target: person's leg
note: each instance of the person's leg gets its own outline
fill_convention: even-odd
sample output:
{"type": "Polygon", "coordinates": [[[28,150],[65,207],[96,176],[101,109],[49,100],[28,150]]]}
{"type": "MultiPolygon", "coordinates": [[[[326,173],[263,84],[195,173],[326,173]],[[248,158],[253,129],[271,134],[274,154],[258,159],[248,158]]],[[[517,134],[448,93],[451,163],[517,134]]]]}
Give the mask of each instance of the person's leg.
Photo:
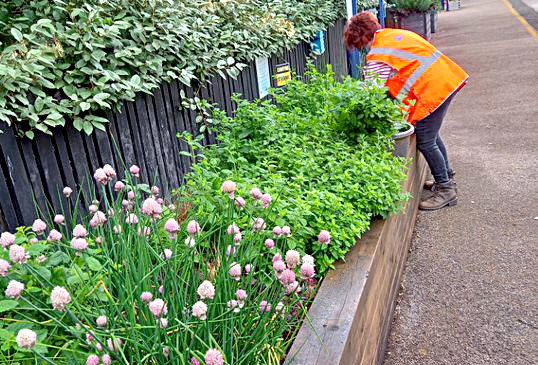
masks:
{"type": "Polygon", "coordinates": [[[429,166],[433,176],[436,182],[441,184],[449,182],[450,178],[448,175],[449,167],[448,159],[446,149],[439,135],[439,131],[441,127],[443,120],[453,96],[452,94],[449,98],[431,114],[417,123],[416,126],[417,148],[422,152],[429,166]]]}

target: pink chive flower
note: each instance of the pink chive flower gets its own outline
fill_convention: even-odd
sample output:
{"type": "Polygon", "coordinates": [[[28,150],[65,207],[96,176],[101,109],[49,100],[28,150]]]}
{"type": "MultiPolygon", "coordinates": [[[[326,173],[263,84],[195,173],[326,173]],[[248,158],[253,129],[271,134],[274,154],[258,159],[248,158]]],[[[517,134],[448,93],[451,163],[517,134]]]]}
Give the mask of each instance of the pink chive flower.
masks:
{"type": "Polygon", "coordinates": [[[150,190],[152,195],[156,196],[157,195],[159,194],[160,190],[157,186],[152,186],[150,190]]]}
{"type": "Polygon", "coordinates": [[[5,296],[9,298],[15,299],[19,299],[24,289],[24,284],[19,282],[15,280],[10,280],[7,287],[5,291],[5,296]]]}
{"type": "Polygon", "coordinates": [[[48,241],[57,242],[61,240],[62,238],[62,234],[58,231],[54,229],[50,231],[48,236],[47,239],[48,241]]]}
{"type": "Polygon", "coordinates": [[[159,217],[162,212],[162,208],[160,204],[158,204],[156,200],[152,198],[148,198],[143,202],[142,209],[142,213],[147,216],[155,219],[159,217]]]}
{"type": "Polygon", "coordinates": [[[252,266],[251,264],[248,264],[244,266],[245,270],[245,271],[247,274],[251,272],[252,266]]]}
{"type": "Polygon", "coordinates": [[[70,187],[64,187],[63,189],[63,193],[66,198],[69,198],[73,191],[70,187]]]}
{"type": "Polygon", "coordinates": [[[234,309],[232,310],[236,313],[239,313],[240,311],[239,302],[236,300],[231,300],[227,302],[227,307],[230,309],[234,309]]]}
{"type": "Polygon", "coordinates": [[[90,343],[94,341],[94,337],[92,333],[91,332],[87,332],[86,335],[86,341],[90,343]]]}
{"type": "Polygon", "coordinates": [[[161,295],[164,293],[164,287],[161,285],[158,290],[161,295]]]}
{"type": "Polygon", "coordinates": [[[135,193],[133,191],[129,191],[127,195],[128,199],[130,200],[134,200],[135,198],[135,193]]]}
{"type": "Polygon", "coordinates": [[[166,260],[170,260],[173,254],[172,250],[168,249],[164,249],[163,253],[165,261],[166,260]]]}
{"type": "Polygon", "coordinates": [[[63,215],[59,214],[57,215],[55,215],[54,220],[53,218],[55,224],[61,225],[64,224],[65,220],[65,217],[63,215]]]}
{"type": "Polygon", "coordinates": [[[87,231],[82,225],[78,224],[77,224],[73,230],[73,236],[79,238],[84,238],[86,237],[88,233],[87,231]]]}
{"type": "Polygon", "coordinates": [[[300,262],[300,253],[294,250],[288,250],[286,253],[286,265],[292,269],[296,267],[297,267],[300,262]]]}
{"type": "Polygon", "coordinates": [[[101,226],[107,221],[107,218],[104,212],[98,211],[94,213],[94,215],[90,221],[90,226],[94,227],[93,228],[101,226]]]}
{"type": "Polygon", "coordinates": [[[273,235],[277,238],[281,236],[282,234],[282,228],[279,226],[275,226],[272,231],[273,235]]]}
{"type": "Polygon", "coordinates": [[[100,361],[99,357],[96,355],[93,354],[88,356],[86,361],[86,365],[98,365],[100,361]]]}
{"type": "Polygon", "coordinates": [[[279,278],[279,279],[284,285],[288,285],[294,282],[296,278],[296,277],[295,273],[291,270],[289,269],[285,269],[281,274],[279,278]]]}
{"type": "Polygon", "coordinates": [[[270,312],[271,310],[271,304],[268,302],[264,300],[265,301],[261,301],[260,306],[260,310],[262,313],[265,312],[270,312]]]}
{"type": "Polygon", "coordinates": [[[236,298],[240,301],[244,301],[247,297],[247,295],[246,291],[242,289],[238,289],[235,294],[236,298]]]}
{"type": "Polygon", "coordinates": [[[110,355],[106,354],[104,354],[101,359],[102,363],[102,365],[110,365],[112,360],[111,359],[110,355]]]}
{"type": "Polygon", "coordinates": [[[63,312],[68,304],[72,301],[70,295],[64,287],[61,287],[57,286],[51,291],[50,300],[51,298],[51,303],[54,309],[60,312],[63,312]]]}
{"type": "Polygon", "coordinates": [[[238,226],[234,223],[232,225],[228,226],[227,230],[227,234],[231,236],[236,235],[234,234],[240,233],[240,230],[238,226]]]}
{"type": "Polygon", "coordinates": [[[151,228],[147,226],[146,225],[143,229],[139,227],[137,231],[137,234],[139,237],[146,236],[146,237],[150,235],[151,233],[151,228]]]}
{"type": "Polygon", "coordinates": [[[159,205],[163,205],[164,204],[164,200],[161,198],[159,198],[156,200],[159,205]]]}
{"type": "Polygon", "coordinates": [[[263,194],[261,199],[262,203],[262,207],[265,209],[268,208],[272,199],[270,195],[271,194],[265,193],[267,194],[263,194]]]}
{"type": "Polygon", "coordinates": [[[44,233],[47,227],[45,223],[45,222],[40,219],[37,219],[33,222],[32,227],[32,231],[39,235],[44,233]]]}
{"type": "Polygon", "coordinates": [[[234,201],[234,204],[237,208],[242,209],[246,204],[246,203],[245,199],[240,196],[237,196],[234,201]]]}
{"type": "Polygon", "coordinates": [[[88,207],[88,210],[90,214],[95,214],[97,212],[98,208],[98,206],[94,204],[93,204],[88,207]]]}
{"type": "Polygon", "coordinates": [[[230,266],[229,273],[230,277],[235,280],[238,281],[240,280],[241,272],[241,266],[237,263],[232,263],[230,266]]]}
{"type": "Polygon", "coordinates": [[[282,235],[285,237],[290,237],[291,235],[291,228],[288,226],[283,226],[282,229],[282,235]]]}
{"type": "Polygon", "coordinates": [[[265,247],[270,250],[274,248],[275,244],[275,242],[271,239],[266,239],[264,243],[265,247]]]}
{"type": "Polygon", "coordinates": [[[159,325],[161,329],[164,329],[168,327],[168,320],[165,318],[159,318],[159,325]]]}
{"type": "Polygon", "coordinates": [[[236,246],[238,246],[240,243],[242,238],[242,234],[240,233],[238,233],[233,236],[233,241],[236,246]]]}
{"type": "Polygon", "coordinates": [[[138,217],[134,214],[132,213],[128,215],[126,219],[126,223],[129,224],[134,225],[138,223],[138,217]]]}
{"type": "Polygon", "coordinates": [[[22,264],[26,262],[27,258],[25,250],[23,247],[16,244],[14,244],[9,247],[9,256],[10,260],[14,263],[22,264]]]}
{"type": "Polygon", "coordinates": [[[322,230],[319,234],[318,239],[319,243],[324,244],[329,244],[330,242],[330,234],[328,231],[324,230],[322,230]]]}
{"type": "Polygon", "coordinates": [[[187,226],[187,231],[189,235],[194,236],[199,233],[201,229],[199,224],[194,220],[190,220],[187,226]]]}
{"type": "Polygon", "coordinates": [[[313,265],[308,262],[304,262],[301,266],[300,271],[301,279],[305,280],[311,278],[315,275],[315,270],[313,266],[313,265]]]}
{"type": "Polygon", "coordinates": [[[168,358],[169,354],[170,351],[168,347],[163,347],[162,352],[163,352],[163,356],[166,358],[168,358]]]}
{"type": "Polygon", "coordinates": [[[108,164],[105,164],[103,167],[103,171],[104,171],[108,179],[111,180],[115,177],[116,177],[116,172],[112,166],[108,164]]]}
{"type": "Polygon", "coordinates": [[[235,193],[237,188],[235,182],[227,180],[228,181],[224,181],[221,186],[221,192],[228,194],[228,196],[231,198],[229,199],[234,199],[235,193]]]}
{"type": "Polygon", "coordinates": [[[107,184],[109,180],[103,168],[99,168],[94,172],[94,176],[93,176],[95,180],[98,184],[106,185],[107,184]]]}
{"type": "Polygon", "coordinates": [[[262,199],[262,195],[261,191],[257,188],[253,188],[250,192],[250,196],[255,200],[260,200],[262,199]]]}
{"type": "Polygon", "coordinates": [[[102,347],[101,343],[97,342],[95,346],[96,346],[96,349],[100,352],[104,351],[103,350],[103,345],[102,347]]]}
{"type": "Polygon", "coordinates": [[[175,240],[180,229],[180,226],[176,219],[171,218],[166,221],[166,222],[164,226],[165,231],[168,232],[170,240],[175,240]]]}
{"type": "Polygon", "coordinates": [[[304,263],[308,263],[312,266],[314,266],[314,258],[312,256],[308,255],[304,255],[302,259],[303,264],[304,263]]]}
{"type": "Polygon", "coordinates": [[[200,284],[200,285],[197,290],[197,294],[199,295],[202,300],[205,299],[213,299],[215,295],[215,289],[213,285],[210,281],[206,280],[200,284]]]}
{"type": "Polygon", "coordinates": [[[204,302],[200,301],[198,301],[193,305],[192,310],[192,315],[197,318],[201,320],[206,320],[207,318],[207,311],[208,307],[207,306],[204,302]]]}
{"type": "Polygon", "coordinates": [[[41,255],[37,257],[36,260],[39,264],[41,264],[47,261],[45,260],[47,259],[45,255],[41,255]]]}
{"type": "Polygon", "coordinates": [[[141,301],[144,303],[148,304],[151,300],[153,296],[152,295],[150,292],[143,292],[140,297],[141,301]]]}
{"type": "Polygon", "coordinates": [[[153,315],[157,318],[168,313],[167,311],[167,307],[164,301],[163,300],[158,298],[152,301],[148,304],[148,308],[153,315]]]}
{"type": "Polygon", "coordinates": [[[192,359],[191,357],[191,365],[200,365],[200,363],[197,359],[193,357],[192,359]]]}
{"type": "Polygon", "coordinates": [[[85,238],[73,238],[71,241],[71,247],[76,250],[80,251],[84,251],[88,248],[88,244],[85,238]]]}
{"type": "Polygon", "coordinates": [[[284,303],[280,302],[278,302],[277,306],[275,308],[275,312],[280,313],[284,308],[284,303]]]}
{"type": "Polygon", "coordinates": [[[16,342],[19,347],[26,349],[31,349],[35,346],[37,338],[37,334],[33,331],[29,329],[20,329],[16,337],[16,342]]]}
{"type": "Polygon", "coordinates": [[[229,257],[231,256],[229,255],[235,254],[235,247],[233,247],[230,245],[228,245],[226,251],[226,256],[229,257]]]}
{"type": "Polygon", "coordinates": [[[266,227],[265,221],[261,218],[256,218],[253,224],[252,229],[253,232],[259,232],[263,231],[266,227]]]}
{"type": "Polygon", "coordinates": [[[129,169],[130,174],[134,176],[135,177],[139,177],[140,169],[138,166],[134,165],[132,165],[129,169]]]}
{"type": "Polygon", "coordinates": [[[273,267],[274,271],[278,274],[281,274],[285,269],[286,271],[286,265],[283,260],[278,260],[273,263],[273,267]]]}
{"type": "Polygon", "coordinates": [[[113,340],[111,339],[107,339],[107,346],[109,350],[109,351],[114,352],[119,351],[120,348],[122,344],[122,340],[118,338],[117,338],[113,340]]]}
{"type": "Polygon", "coordinates": [[[0,243],[3,249],[7,249],[15,242],[16,236],[8,232],[3,232],[0,236],[0,243]]]}
{"type": "Polygon", "coordinates": [[[295,281],[293,283],[286,285],[286,291],[288,295],[289,295],[295,292],[300,292],[299,282],[295,281]]]}
{"type": "Polygon", "coordinates": [[[282,260],[282,255],[281,257],[280,253],[276,253],[273,257],[272,260],[273,265],[276,261],[282,260]]]}
{"type": "Polygon", "coordinates": [[[204,358],[206,365],[223,365],[224,363],[224,359],[222,354],[219,350],[215,349],[209,349],[206,353],[204,357],[204,358]]]}
{"type": "Polygon", "coordinates": [[[100,316],[96,319],[96,323],[98,327],[106,327],[107,323],[107,317],[103,315],[101,316],[100,316]]]}
{"type": "Polygon", "coordinates": [[[8,274],[8,272],[11,267],[11,266],[8,261],[1,259],[0,260],[0,277],[6,277],[8,274]]]}
{"type": "Polygon", "coordinates": [[[117,181],[114,186],[114,190],[117,192],[120,192],[124,190],[125,186],[125,184],[121,181],[117,181]]]}

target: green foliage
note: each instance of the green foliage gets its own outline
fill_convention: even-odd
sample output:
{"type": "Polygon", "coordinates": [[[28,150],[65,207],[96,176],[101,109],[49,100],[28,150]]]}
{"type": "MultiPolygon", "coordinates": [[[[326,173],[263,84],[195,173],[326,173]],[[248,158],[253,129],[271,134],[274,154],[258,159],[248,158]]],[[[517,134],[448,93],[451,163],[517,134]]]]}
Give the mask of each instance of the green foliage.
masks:
{"type": "Polygon", "coordinates": [[[434,7],[434,0],[390,0],[391,8],[398,12],[409,13],[414,13],[412,12],[419,13],[426,12],[430,10],[434,7]]]}
{"type": "Polygon", "coordinates": [[[149,93],[164,80],[177,79],[189,86],[193,80],[203,81],[211,74],[236,77],[247,62],[258,56],[273,54],[285,47],[291,47],[331,24],[343,14],[343,2],[331,0],[292,1],[268,0],[245,1],[241,0],[217,1],[187,0],[9,0],[0,6],[0,121],[9,124],[16,121],[19,133],[32,139],[35,129],[50,134],[50,128],[72,123],[77,130],[91,133],[94,128],[104,129],[104,111],[119,107],[122,101],[132,100],[137,92],[149,93]]]}
{"type": "MultiPolygon", "coordinates": [[[[184,209],[194,202],[189,199],[170,206],[162,205],[162,213],[156,217],[145,216],[142,212],[146,199],[158,199],[147,193],[144,184],[139,184],[127,174],[126,189],[116,194],[110,186],[97,186],[101,201],[96,203],[100,210],[109,212],[106,222],[93,226],[85,216],[82,223],[88,230],[88,250],[78,251],[70,246],[74,221],[59,225],[48,220],[48,230],[54,228],[64,235],[60,242],[47,241],[43,236],[37,236],[28,228],[18,228],[16,243],[25,248],[27,255],[26,263],[13,264],[6,277],[0,276],[0,311],[2,318],[0,325],[0,363],[28,365],[39,363],[66,364],[84,364],[89,354],[110,354],[114,364],[190,364],[193,357],[203,363],[204,355],[209,348],[220,349],[225,359],[224,364],[276,364],[284,356],[296,329],[306,314],[305,304],[315,290],[315,280],[300,277],[298,267],[289,267],[296,272],[297,286],[292,290],[278,281],[271,267],[272,254],[284,247],[280,241],[271,254],[264,250],[263,240],[268,237],[268,232],[251,232],[252,222],[257,216],[271,222],[275,211],[250,204],[239,210],[227,196],[211,188],[210,202],[216,208],[213,214],[198,218],[195,209],[184,209]],[[163,317],[169,322],[163,328],[140,297],[143,291],[165,301],[168,311],[163,317]],[[72,299],[63,313],[52,309],[50,298],[51,289],[56,286],[65,287],[72,299]],[[15,339],[18,331],[24,328],[32,329],[38,334],[37,345],[30,351],[19,348],[15,339]],[[19,299],[11,299],[4,296],[4,291],[10,280],[16,280],[26,285],[19,299]],[[205,279],[214,285],[214,296],[202,299],[198,288],[205,279]],[[207,306],[207,319],[197,319],[193,313],[193,304],[202,300],[207,306]],[[226,228],[235,221],[242,234],[241,242],[234,243],[226,228]],[[170,218],[180,225],[177,235],[170,236],[164,226],[170,218]],[[200,226],[199,232],[189,237],[186,227],[195,217],[200,226]],[[106,341],[119,338],[123,344],[115,351],[111,351],[106,341]],[[238,264],[242,273],[235,279],[230,276],[229,268],[238,264]],[[96,326],[97,316],[107,316],[108,322],[104,327],[96,326]],[[241,300],[235,295],[238,289],[245,289],[247,297],[241,300]],[[261,301],[267,301],[271,307],[265,312],[260,311],[261,301]],[[127,223],[129,216],[136,216],[136,223],[127,223]],[[129,191],[135,192],[134,198],[127,200],[129,191]],[[233,308],[228,305],[231,300],[238,300],[233,308]],[[186,245],[188,238],[193,240],[193,245],[186,245]],[[99,344],[105,349],[98,351],[99,344]],[[228,247],[234,250],[228,254],[228,247]]],[[[9,261],[8,251],[1,250],[0,258],[9,261]]]]}
{"type": "MultiPolygon", "coordinates": [[[[193,159],[200,162],[193,165],[193,171],[188,177],[183,193],[194,198],[199,216],[208,215],[216,209],[208,200],[212,188],[229,179],[238,183],[240,195],[247,196],[252,187],[257,187],[273,196],[272,206],[279,216],[270,223],[281,226],[286,224],[294,228],[292,237],[286,240],[286,249],[292,248],[315,256],[318,273],[325,273],[336,260],[343,259],[358,237],[367,230],[372,217],[397,211],[400,202],[404,197],[401,193],[401,183],[405,176],[405,161],[391,156],[392,141],[385,132],[392,129],[383,124],[381,118],[397,114],[391,101],[381,95],[383,91],[365,90],[366,86],[360,81],[347,79],[341,84],[335,83],[333,73],[321,74],[312,69],[307,75],[308,82],[293,81],[283,90],[272,91],[277,105],[267,102],[249,102],[236,99],[238,106],[234,119],[228,118],[220,111],[213,112],[213,124],[217,127],[219,144],[212,147],[203,147],[188,139],[195,152],[193,159]],[[366,100],[362,106],[379,108],[372,114],[367,110],[361,110],[365,117],[361,121],[362,125],[380,127],[384,131],[371,134],[348,134],[348,124],[342,116],[350,110],[346,103],[354,92],[358,93],[357,100],[366,100]],[[320,230],[328,230],[331,234],[331,245],[322,245],[316,241],[320,230]],[[371,91],[372,97],[364,96],[371,91]],[[371,116],[372,122],[365,120],[371,116]],[[385,107],[389,111],[381,111],[385,107]]],[[[360,107],[358,103],[354,107],[358,113],[360,107]]]]}

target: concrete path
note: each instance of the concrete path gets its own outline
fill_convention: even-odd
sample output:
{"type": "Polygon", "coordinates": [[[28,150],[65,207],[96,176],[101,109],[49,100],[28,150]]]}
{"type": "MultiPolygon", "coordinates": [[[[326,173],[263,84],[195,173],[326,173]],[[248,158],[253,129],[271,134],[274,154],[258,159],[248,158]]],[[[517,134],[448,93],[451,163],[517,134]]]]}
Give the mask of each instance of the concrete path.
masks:
{"type": "Polygon", "coordinates": [[[439,31],[432,40],[441,50],[461,65],[471,76],[470,82],[454,100],[448,112],[442,132],[460,189],[458,206],[434,212],[420,213],[385,358],[386,365],[436,364],[469,365],[488,364],[516,365],[523,364],[538,364],[538,39],[532,37],[501,0],[465,0],[461,10],[440,14],[439,31]]]}

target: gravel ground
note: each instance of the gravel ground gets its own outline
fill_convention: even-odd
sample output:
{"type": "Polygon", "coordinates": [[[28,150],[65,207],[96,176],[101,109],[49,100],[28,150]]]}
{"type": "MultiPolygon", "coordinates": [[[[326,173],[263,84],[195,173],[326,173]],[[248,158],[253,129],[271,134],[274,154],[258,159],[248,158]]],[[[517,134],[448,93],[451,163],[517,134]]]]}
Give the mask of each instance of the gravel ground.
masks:
{"type": "Polygon", "coordinates": [[[406,364],[511,364],[538,364],[538,39],[532,38],[501,0],[465,0],[461,10],[441,14],[439,32],[433,37],[433,43],[462,66],[471,76],[470,82],[454,100],[445,120],[443,135],[456,176],[459,190],[458,206],[434,212],[420,213],[393,322],[385,359],[385,365],[406,364]]]}

